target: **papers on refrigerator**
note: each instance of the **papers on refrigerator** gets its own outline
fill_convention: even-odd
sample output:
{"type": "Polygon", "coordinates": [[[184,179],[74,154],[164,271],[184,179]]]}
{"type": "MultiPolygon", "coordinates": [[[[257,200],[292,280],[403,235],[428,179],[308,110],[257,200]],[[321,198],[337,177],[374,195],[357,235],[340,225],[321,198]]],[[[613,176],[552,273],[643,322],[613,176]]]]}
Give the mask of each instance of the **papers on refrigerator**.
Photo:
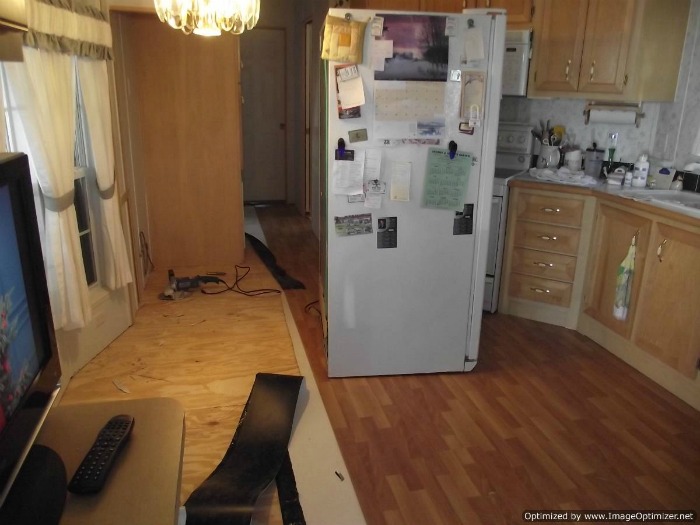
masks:
{"type": "Polygon", "coordinates": [[[481,70],[463,70],[461,73],[461,90],[460,118],[467,120],[470,126],[479,126],[484,117],[484,107],[486,76],[486,72],[481,70]]]}
{"type": "Polygon", "coordinates": [[[373,71],[384,71],[385,64],[385,60],[393,56],[393,40],[375,40],[372,42],[371,53],[371,66],[373,71]]]}
{"type": "Polygon", "coordinates": [[[445,97],[445,82],[399,81],[375,81],[375,114],[374,125],[375,137],[379,139],[430,138],[439,138],[444,135],[445,125],[444,105],[445,97]]]}
{"type": "Polygon", "coordinates": [[[336,68],[336,76],[338,96],[340,104],[340,108],[344,110],[357,107],[365,104],[364,88],[362,80],[356,65],[352,64],[345,67],[336,68]]]}
{"type": "Polygon", "coordinates": [[[348,236],[370,234],[373,232],[372,223],[372,217],[370,213],[362,214],[343,216],[334,216],[335,231],[338,236],[348,236]]]}
{"type": "Polygon", "coordinates": [[[469,27],[464,34],[464,45],[465,61],[470,61],[481,60],[485,58],[483,38],[483,34],[480,27],[469,27]]]}
{"type": "Polygon", "coordinates": [[[472,158],[470,154],[457,152],[452,160],[447,149],[429,148],[426,173],[424,184],[422,206],[428,208],[463,210],[466,195],[472,158]]]}
{"type": "Polygon", "coordinates": [[[390,181],[390,199],[393,201],[404,201],[406,202],[410,200],[411,162],[393,162],[389,165],[390,181]]]}
{"type": "MultiPolygon", "coordinates": [[[[351,195],[363,193],[363,178],[365,155],[365,151],[358,151],[353,154],[351,160],[343,160],[335,159],[333,163],[332,184],[332,192],[337,195],[351,195]]],[[[346,158],[348,158],[347,154],[353,152],[350,150],[345,150],[346,158]]]]}

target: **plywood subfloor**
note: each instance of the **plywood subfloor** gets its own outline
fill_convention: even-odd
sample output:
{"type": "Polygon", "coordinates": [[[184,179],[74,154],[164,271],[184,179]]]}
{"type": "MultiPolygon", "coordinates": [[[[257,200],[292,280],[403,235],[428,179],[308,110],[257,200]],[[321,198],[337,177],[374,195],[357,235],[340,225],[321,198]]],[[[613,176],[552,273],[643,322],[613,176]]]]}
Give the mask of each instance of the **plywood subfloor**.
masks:
{"type": "MultiPolygon", "coordinates": [[[[223,456],[228,447],[257,372],[299,375],[299,371],[285,319],[280,295],[248,297],[231,292],[214,295],[204,295],[198,292],[185,299],[177,301],[164,301],[157,299],[167,283],[167,271],[156,271],[151,277],[145,296],[145,302],[137,313],[134,325],[73,377],[62,399],[61,404],[143,397],[169,397],[177,399],[186,410],[186,434],[181,495],[181,503],[208,476],[223,456]]],[[[254,253],[246,251],[246,263],[252,271],[241,283],[243,289],[277,288],[277,284],[254,253]]],[[[208,271],[228,271],[224,279],[233,283],[232,268],[175,268],[177,276],[189,276],[208,271]]],[[[269,523],[281,523],[277,506],[270,511],[269,523]]]]}

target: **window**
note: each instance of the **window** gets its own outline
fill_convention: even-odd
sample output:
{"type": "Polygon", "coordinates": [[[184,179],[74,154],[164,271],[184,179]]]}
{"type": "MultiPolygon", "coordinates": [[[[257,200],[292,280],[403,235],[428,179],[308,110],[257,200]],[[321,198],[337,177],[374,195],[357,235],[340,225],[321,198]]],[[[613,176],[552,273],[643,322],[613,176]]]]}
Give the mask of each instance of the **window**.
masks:
{"type": "MultiPolygon", "coordinates": [[[[88,286],[96,285],[98,281],[97,268],[95,261],[93,221],[91,219],[91,203],[97,198],[95,194],[96,184],[94,170],[90,163],[87,136],[85,132],[85,116],[81,95],[79,91],[76,98],[76,123],[74,156],[75,174],[74,188],[75,192],[74,200],[84,268],[88,286]]],[[[22,130],[16,129],[20,119],[12,118],[12,114],[20,109],[11,96],[4,64],[0,63],[0,79],[3,107],[3,117],[6,131],[5,138],[6,151],[19,151],[18,137],[22,130]]]]}
{"type": "Polygon", "coordinates": [[[88,159],[88,150],[87,135],[85,131],[85,111],[81,92],[78,87],[77,99],[74,154],[75,176],[74,188],[75,192],[74,203],[82,252],[82,256],[88,287],[97,283],[97,275],[93,245],[94,237],[92,228],[90,203],[94,201],[96,185],[96,181],[94,171],[88,159]]]}

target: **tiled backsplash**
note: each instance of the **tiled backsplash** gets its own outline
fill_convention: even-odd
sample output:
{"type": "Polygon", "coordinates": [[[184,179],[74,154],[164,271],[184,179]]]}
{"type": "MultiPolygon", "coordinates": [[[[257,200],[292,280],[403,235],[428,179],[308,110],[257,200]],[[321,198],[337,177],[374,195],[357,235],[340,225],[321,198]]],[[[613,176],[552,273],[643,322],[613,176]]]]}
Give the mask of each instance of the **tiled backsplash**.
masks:
{"type": "Polygon", "coordinates": [[[522,122],[537,126],[540,120],[550,120],[550,125],[565,125],[567,134],[574,137],[575,143],[585,150],[595,141],[599,148],[606,148],[608,135],[612,132],[619,132],[618,144],[615,155],[615,161],[633,162],[643,153],[649,153],[652,145],[652,135],[655,129],[659,110],[659,103],[646,103],[642,106],[646,116],[641,119],[639,129],[633,125],[621,125],[594,123],[586,125],[583,113],[586,101],[571,99],[529,99],[522,97],[506,97],[502,99],[500,110],[500,120],[522,122]]]}

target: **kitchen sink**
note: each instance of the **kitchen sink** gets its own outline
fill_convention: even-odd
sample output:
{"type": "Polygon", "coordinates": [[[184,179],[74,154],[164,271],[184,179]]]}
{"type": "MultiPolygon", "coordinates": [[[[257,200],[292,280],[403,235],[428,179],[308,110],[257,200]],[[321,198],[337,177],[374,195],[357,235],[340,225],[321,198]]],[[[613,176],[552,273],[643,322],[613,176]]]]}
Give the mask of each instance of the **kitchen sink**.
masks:
{"type": "Polygon", "coordinates": [[[642,189],[622,189],[619,194],[621,197],[628,198],[638,201],[648,202],[662,207],[700,218],[700,193],[685,191],[664,190],[642,189]]]}

